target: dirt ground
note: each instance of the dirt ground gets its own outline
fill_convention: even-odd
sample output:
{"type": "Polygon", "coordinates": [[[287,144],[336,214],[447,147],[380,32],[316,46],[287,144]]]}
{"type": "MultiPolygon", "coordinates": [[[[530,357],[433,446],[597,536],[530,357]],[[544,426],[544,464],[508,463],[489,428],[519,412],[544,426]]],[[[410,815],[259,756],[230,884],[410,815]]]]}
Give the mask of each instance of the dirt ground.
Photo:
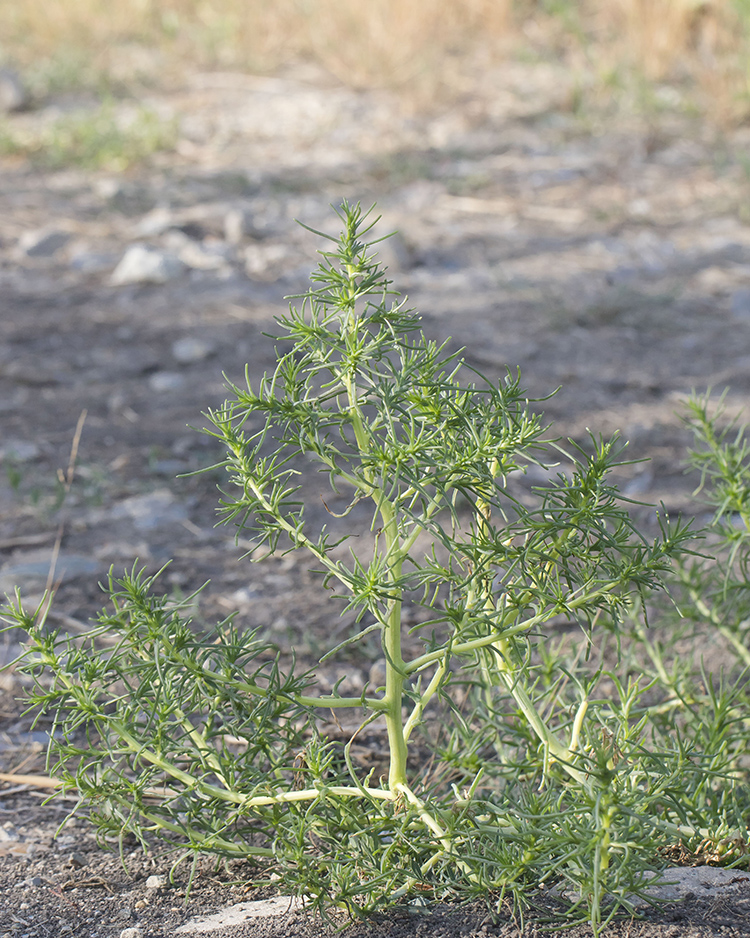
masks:
{"type": "MultiPolygon", "coordinates": [[[[187,475],[221,457],[211,439],[190,428],[203,426],[202,412],[223,402],[224,378],[256,377],[274,363],[273,316],[286,309],[283,296],[303,291],[320,242],[293,221],[336,233],[330,205],[344,199],[378,204],[382,231],[400,230],[381,250],[396,285],[423,314],[427,335],[465,348],[468,361],[492,378],[518,366],[533,398],[559,393],[541,406],[561,437],[621,430],[633,456],[651,460],[623,468],[620,481],[627,496],[695,514],[682,464],[689,439],[680,422],[680,401],[692,390],[730,387],[729,405],[739,410],[750,396],[750,127],[721,132],[699,122],[667,98],[646,115],[610,118],[571,111],[569,78],[552,65],[528,63],[488,76],[486,95],[417,116],[394,94],[351,91],[305,66],[271,79],[225,73],[195,74],[184,89],[150,95],[145,103],[179,125],[177,149],[125,174],[70,169],[47,172],[7,158],[0,172],[0,592],[20,586],[30,606],[46,586],[55,541],[63,533],[52,579],[59,584],[51,620],[75,631],[102,607],[99,580],[140,560],[154,571],[171,559],[164,585],[185,595],[208,580],[197,614],[210,622],[238,611],[237,623],[260,628],[305,661],[339,622],[304,563],[292,557],[255,566],[242,562],[231,530],[215,526],[217,474],[187,475]],[[124,282],[120,260],[135,243],[149,245],[165,265],[162,283],[124,282]],[[61,506],[62,485],[79,419],[82,423],[73,484],[61,506]]],[[[70,803],[41,804],[46,791],[8,781],[0,786],[0,936],[95,938],[139,927],[144,935],[167,936],[194,914],[246,897],[241,870],[202,868],[186,904],[182,867],[174,885],[147,891],[146,877],[169,870],[169,860],[132,851],[126,873],[116,856],[100,852],[82,819],[52,838],[70,803]]],[[[606,933],[631,938],[750,934],[748,898],[709,903],[694,899],[639,921],[614,924],[606,933]]],[[[43,729],[32,729],[16,703],[20,680],[8,673],[0,677],[0,773],[43,773],[43,729]]],[[[482,912],[452,909],[355,928],[350,936],[521,935],[510,921],[488,922],[482,912]]],[[[228,937],[320,934],[320,925],[296,915],[220,933],[228,937]]],[[[11,118],[23,127],[91,102],[63,97],[11,118]]],[[[0,647],[3,662],[16,657],[18,636],[7,632],[0,647]]],[[[372,661],[364,660],[346,678],[361,687],[372,661]]],[[[331,686],[341,675],[331,666],[321,680],[331,686]]],[[[643,524],[654,518],[652,508],[635,508],[643,524]]],[[[523,935],[542,934],[537,921],[523,935]]]]}

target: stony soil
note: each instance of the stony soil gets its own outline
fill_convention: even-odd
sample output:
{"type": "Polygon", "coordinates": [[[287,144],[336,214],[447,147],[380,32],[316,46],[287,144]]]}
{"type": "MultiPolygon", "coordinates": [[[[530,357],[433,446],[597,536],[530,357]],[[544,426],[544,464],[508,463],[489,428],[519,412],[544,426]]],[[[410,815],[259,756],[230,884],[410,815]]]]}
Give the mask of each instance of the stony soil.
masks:
{"type": "MultiPolygon", "coordinates": [[[[551,65],[523,65],[489,76],[485,93],[418,116],[394,95],[348,90],[305,68],[274,78],[196,73],[183,89],[150,96],[149,105],[180,120],[177,150],[125,175],[74,169],[46,172],[10,159],[0,166],[0,422],[0,590],[20,586],[30,603],[44,591],[57,534],[63,535],[52,579],[59,584],[52,620],[78,630],[103,604],[97,581],[138,561],[154,570],[171,558],[164,585],[187,593],[209,580],[197,613],[208,622],[232,613],[309,658],[331,628],[331,609],[304,563],[291,558],[248,567],[230,530],[214,527],[216,473],[175,478],[213,463],[219,454],[209,438],[189,428],[203,425],[202,411],[223,401],[223,377],[257,376],[273,364],[273,317],[285,308],[283,296],[303,290],[320,242],[293,222],[331,231],[331,204],[344,198],[378,203],[383,231],[401,231],[381,251],[395,281],[422,313],[427,334],[466,348],[468,361],[492,378],[520,365],[530,395],[541,398],[560,385],[560,392],[541,406],[562,437],[621,430],[633,456],[651,459],[621,470],[626,495],[695,513],[682,463],[688,439],[679,420],[680,401],[693,389],[730,387],[729,406],[739,410],[750,395],[750,129],[718,132],[671,108],[617,120],[571,113],[569,79],[551,65]],[[162,265],[164,283],[128,282],[119,261],[134,244],[147,244],[162,265]],[[77,424],[84,413],[72,488],[61,508],[59,502],[77,424]]],[[[43,805],[36,788],[7,782],[0,790],[0,934],[35,937],[119,935],[128,926],[162,937],[196,913],[247,895],[241,871],[203,867],[186,904],[182,868],[175,885],[146,891],[145,878],[169,869],[169,860],[132,851],[126,867],[97,849],[83,820],[52,838],[68,804],[43,805]]],[[[660,912],[658,918],[611,926],[612,936],[750,935],[747,898],[710,905],[697,900],[660,912]]],[[[19,681],[6,673],[0,707],[0,772],[43,773],[42,728],[32,729],[15,701],[19,681]]],[[[393,918],[351,935],[519,935],[517,926],[468,911],[447,910],[426,918],[393,918]]],[[[233,931],[236,936],[320,933],[319,925],[296,916],[233,931]]],[[[86,101],[62,99],[10,119],[21,125],[48,120],[59,110],[88,106],[86,101]]],[[[347,680],[360,687],[372,662],[365,659],[347,669],[347,680]]],[[[8,662],[19,648],[11,632],[0,651],[8,662]]],[[[340,675],[332,668],[322,679],[332,685],[340,675]]],[[[647,525],[653,510],[635,508],[647,525]]]]}

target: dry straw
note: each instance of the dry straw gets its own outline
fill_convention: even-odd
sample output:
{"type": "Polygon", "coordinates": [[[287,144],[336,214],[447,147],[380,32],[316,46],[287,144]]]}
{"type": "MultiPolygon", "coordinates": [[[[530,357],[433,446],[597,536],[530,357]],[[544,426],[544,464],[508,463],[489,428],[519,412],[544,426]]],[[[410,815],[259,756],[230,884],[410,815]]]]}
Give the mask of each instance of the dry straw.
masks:
{"type": "Polygon", "coordinates": [[[487,62],[517,51],[560,56],[573,67],[582,68],[594,84],[611,83],[613,75],[637,75],[649,81],[682,81],[695,86],[704,109],[728,119],[739,119],[748,108],[748,27],[750,8],[745,0],[561,0],[555,3],[525,0],[377,0],[363,5],[341,0],[187,0],[126,0],[114,5],[106,0],[0,0],[0,19],[5,27],[0,56],[31,69],[45,58],[73,57],[106,74],[127,49],[146,48],[159,51],[150,68],[163,77],[177,68],[220,67],[267,70],[301,58],[315,61],[345,83],[359,87],[394,86],[409,89],[424,101],[440,99],[468,75],[481,85],[487,62]]]}

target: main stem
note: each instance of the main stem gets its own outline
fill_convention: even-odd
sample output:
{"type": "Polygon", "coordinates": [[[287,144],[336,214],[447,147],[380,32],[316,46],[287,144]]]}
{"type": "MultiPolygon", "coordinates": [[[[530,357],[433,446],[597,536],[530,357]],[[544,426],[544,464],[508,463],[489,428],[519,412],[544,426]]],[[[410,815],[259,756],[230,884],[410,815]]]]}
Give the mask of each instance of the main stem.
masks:
{"type": "MultiPolygon", "coordinates": [[[[388,614],[382,636],[382,646],[386,662],[386,690],[381,705],[385,717],[390,754],[389,777],[389,791],[395,792],[405,785],[408,750],[402,715],[403,688],[406,674],[401,642],[401,591],[394,586],[400,580],[404,554],[399,538],[395,510],[372,478],[368,478],[374,489],[369,493],[379,508],[386,545],[386,556],[389,562],[389,577],[394,596],[389,602],[388,614]]],[[[360,408],[355,374],[350,372],[344,378],[353,430],[360,454],[364,455],[370,448],[370,439],[360,408]]],[[[356,286],[354,265],[347,264],[346,269],[349,279],[348,304],[344,304],[345,315],[343,332],[347,342],[353,344],[356,339],[359,322],[355,309],[356,286]]]]}
{"type": "MultiPolygon", "coordinates": [[[[383,631],[382,644],[386,661],[386,688],[383,702],[390,751],[389,788],[393,792],[406,783],[406,773],[408,750],[402,716],[402,704],[405,673],[405,663],[402,656],[401,635],[401,611],[402,603],[399,589],[397,597],[391,599],[386,624],[383,631]]],[[[386,556],[394,558],[390,569],[391,583],[397,583],[401,575],[403,555],[399,547],[395,513],[391,505],[385,500],[380,509],[386,543],[386,556]]]]}

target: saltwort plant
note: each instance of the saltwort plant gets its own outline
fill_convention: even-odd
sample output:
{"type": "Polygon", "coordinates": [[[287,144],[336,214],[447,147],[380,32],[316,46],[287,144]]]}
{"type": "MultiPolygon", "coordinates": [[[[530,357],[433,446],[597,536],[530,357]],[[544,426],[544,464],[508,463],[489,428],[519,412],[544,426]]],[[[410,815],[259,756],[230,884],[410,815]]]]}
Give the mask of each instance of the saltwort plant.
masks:
{"type": "Polygon", "coordinates": [[[617,651],[622,635],[642,646],[650,634],[640,610],[687,548],[688,529],[659,515],[659,535],[650,539],[639,533],[609,476],[621,460],[617,440],[592,439],[567,451],[548,439],[543,419],[526,398],[517,375],[489,382],[421,332],[419,318],[392,289],[367,238],[374,221],[344,202],[338,214],[344,229],[323,255],[308,290],[281,320],[276,369],[258,381],[229,387],[231,398],[208,418],[225,452],[220,514],[254,545],[250,558],[304,551],[354,622],[349,635],[323,655],[325,661],[377,636],[384,661],[384,682],[351,696],[315,692],[316,670],[285,672],[275,649],[257,633],[238,631],[229,620],[208,638],[191,627],[188,609],[156,593],[154,579],[137,570],[109,583],[111,606],[87,635],[74,639],[50,629],[16,599],[9,618],[29,634],[28,651],[18,666],[35,679],[28,706],[54,719],[49,765],[66,789],[75,788],[105,835],[160,836],[192,853],[251,859],[278,872],[285,887],[320,908],[340,905],[356,916],[398,903],[483,896],[496,909],[505,898],[521,907],[544,886],[570,898],[569,917],[588,917],[596,930],[644,889],[667,849],[703,832],[730,759],[715,733],[680,735],[668,674],[639,685],[632,647],[619,669],[617,651]],[[352,744],[357,733],[383,725],[388,770],[380,777],[357,762],[352,744]],[[321,733],[322,716],[349,711],[359,728],[345,746],[321,733]],[[327,500],[345,499],[337,515],[309,502],[306,472],[312,462],[321,472],[327,500]],[[545,481],[535,487],[520,485],[530,467],[545,481]],[[577,642],[555,640],[578,628],[577,642]]]}

